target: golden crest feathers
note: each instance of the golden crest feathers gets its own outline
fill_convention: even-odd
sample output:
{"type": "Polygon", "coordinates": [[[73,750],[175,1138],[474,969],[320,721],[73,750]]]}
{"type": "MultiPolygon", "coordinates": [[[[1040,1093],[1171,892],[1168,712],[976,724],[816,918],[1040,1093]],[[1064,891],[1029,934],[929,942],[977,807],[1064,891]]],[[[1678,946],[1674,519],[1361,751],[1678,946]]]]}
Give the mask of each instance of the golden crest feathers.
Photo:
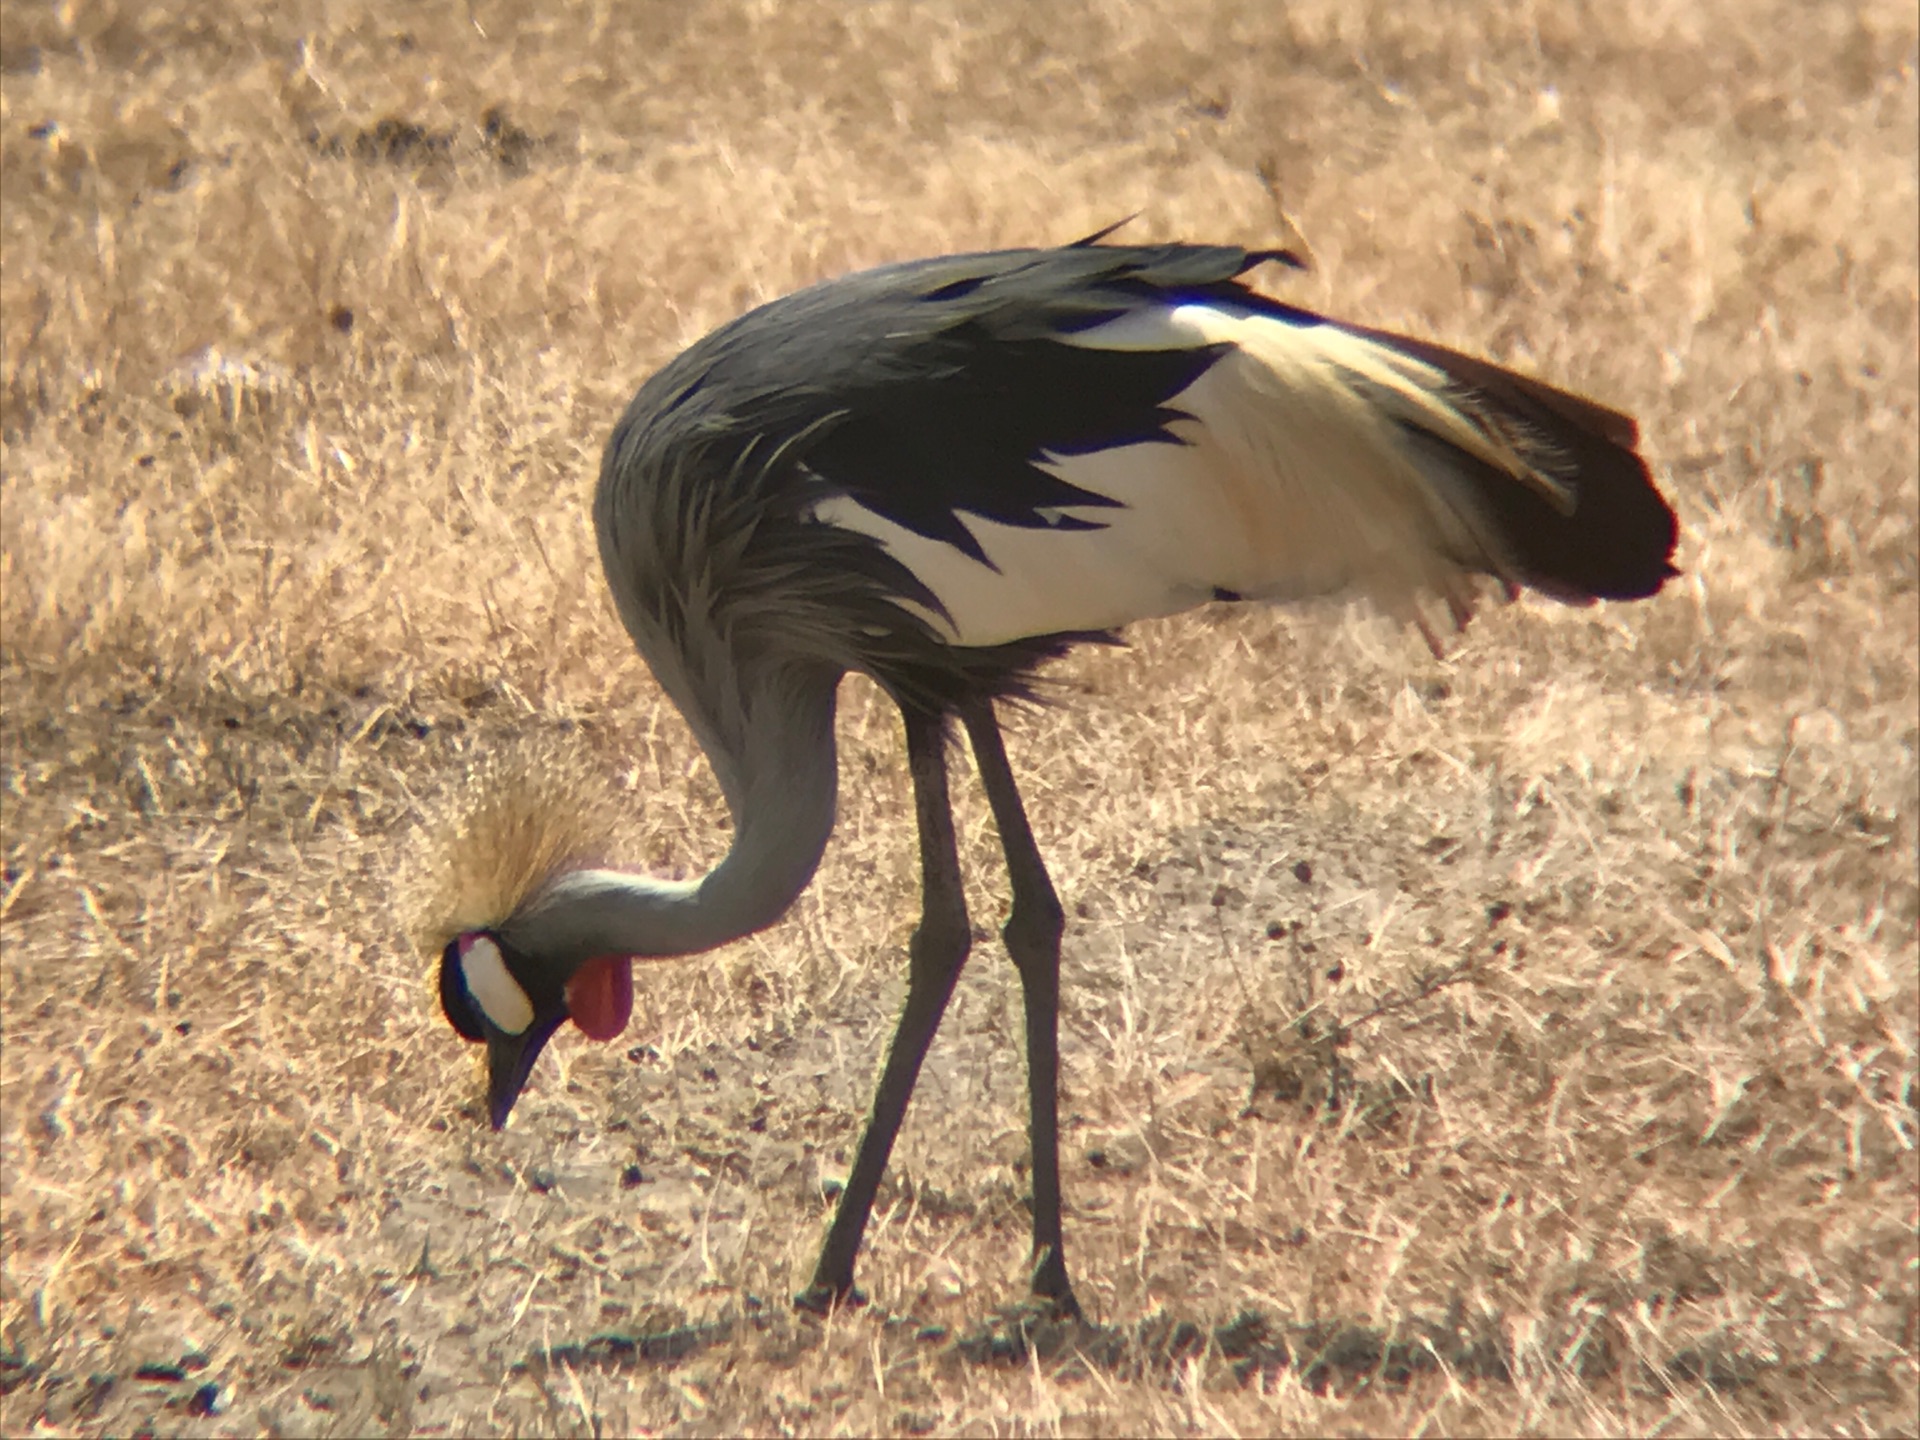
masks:
{"type": "Polygon", "coordinates": [[[487,750],[423,803],[421,820],[409,850],[412,861],[402,879],[399,909],[411,939],[426,958],[434,958],[457,934],[497,927],[557,876],[572,870],[606,864],[628,815],[605,776],[592,770],[576,736],[519,739],[487,750]]]}

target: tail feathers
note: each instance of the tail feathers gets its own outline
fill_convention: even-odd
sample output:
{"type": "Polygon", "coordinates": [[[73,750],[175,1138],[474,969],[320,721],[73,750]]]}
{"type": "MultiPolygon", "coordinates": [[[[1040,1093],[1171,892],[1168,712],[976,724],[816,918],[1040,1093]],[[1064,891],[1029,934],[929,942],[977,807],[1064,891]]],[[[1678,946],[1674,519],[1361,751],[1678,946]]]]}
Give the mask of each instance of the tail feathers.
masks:
{"type": "MultiPolygon", "coordinates": [[[[1468,514],[1469,528],[1489,541],[1504,577],[1569,602],[1650,597],[1677,572],[1670,561],[1677,539],[1677,517],[1655,487],[1637,448],[1638,428],[1630,416],[1490,364],[1432,344],[1359,327],[1340,326],[1348,333],[1440,373],[1444,384],[1397,385],[1384,404],[1429,473],[1468,514]]],[[[1377,404],[1382,403],[1374,376],[1357,376],[1377,404]]]]}

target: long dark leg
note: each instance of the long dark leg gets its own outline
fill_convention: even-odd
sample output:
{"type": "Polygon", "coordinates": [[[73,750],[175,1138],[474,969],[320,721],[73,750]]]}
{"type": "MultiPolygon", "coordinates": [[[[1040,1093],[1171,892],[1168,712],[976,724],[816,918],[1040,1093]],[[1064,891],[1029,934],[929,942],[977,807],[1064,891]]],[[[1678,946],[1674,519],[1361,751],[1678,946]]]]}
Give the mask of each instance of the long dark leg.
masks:
{"type": "Polygon", "coordinates": [[[990,701],[984,701],[962,712],[1001,839],[1011,880],[1011,912],[1001,934],[1022,981],[1030,1094],[1030,1135],[1033,1189],[1033,1294],[1051,1301],[1058,1312],[1078,1314],[1063,1252],[1057,1115],[1059,954],[1064,923],[1063,912],[1027,821],[990,701]]]}
{"type": "Polygon", "coordinates": [[[919,1071],[969,951],[971,939],[950,807],[944,752],[943,717],[909,710],[905,714],[908,753],[916,803],[923,879],[923,914],[911,940],[909,989],[874,1098],[871,1114],[809,1287],[795,1300],[800,1307],[823,1312],[841,1299],[860,1299],[852,1287],[854,1262],[875,1194],[919,1071]]]}

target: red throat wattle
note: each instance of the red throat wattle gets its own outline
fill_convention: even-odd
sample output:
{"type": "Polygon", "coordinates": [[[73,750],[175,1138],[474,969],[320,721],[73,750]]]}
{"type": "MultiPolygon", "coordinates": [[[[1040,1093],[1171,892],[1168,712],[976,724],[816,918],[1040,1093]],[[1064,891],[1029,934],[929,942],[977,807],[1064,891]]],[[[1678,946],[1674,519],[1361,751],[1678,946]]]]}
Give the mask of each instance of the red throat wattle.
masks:
{"type": "Polygon", "coordinates": [[[632,1006],[632,962],[629,956],[603,956],[586,961],[568,983],[566,991],[569,1014],[574,1024],[587,1036],[598,1041],[611,1040],[625,1028],[630,1018],[632,1006]]]}

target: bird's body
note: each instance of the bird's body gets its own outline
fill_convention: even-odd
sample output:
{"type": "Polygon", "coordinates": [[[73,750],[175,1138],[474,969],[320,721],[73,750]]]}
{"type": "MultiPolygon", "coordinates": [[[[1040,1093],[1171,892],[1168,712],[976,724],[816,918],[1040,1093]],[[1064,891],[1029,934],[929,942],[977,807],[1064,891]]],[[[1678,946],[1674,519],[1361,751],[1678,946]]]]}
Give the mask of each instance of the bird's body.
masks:
{"type": "Polygon", "coordinates": [[[926,907],[913,945],[910,993],[869,1125],[808,1296],[824,1304],[850,1291],[854,1251],[906,1098],[970,943],[945,785],[944,726],[957,716],[968,730],[1007,855],[1015,900],[1005,935],[1026,989],[1034,1141],[1036,1292],[1072,1305],[1060,1243],[1054,1085],[1060,909],[1021,810],[992,709],[996,698],[1029,693],[1036,667],[1074,643],[1207,601],[1361,594],[1426,628],[1418,604],[1433,594],[1464,624],[1477,575],[1573,601],[1652,595],[1671,573],[1674,517],[1649,480],[1629,417],[1452,351],[1324,319],[1253,293],[1239,276],[1271,255],[1225,247],[1081,245],[913,261],[822,284],[753,311],[696,343],[643,385],[609,440],[594,512],[603,563],[625,627],[712,761],[737,826],[729,856],[698,882],[665,882],[603,869],[564,873],[486,930],[457,937],[442,960],[442,998],[461,1033],[491,1042],[494,1122],[501,1125],[544,1039],[569,1015],[593,1035],[617,1031],[626,1018],[625,958],[693,954],[774,922],[811,878],[834,822],[834,690],[846,670],[868,672],[902,705],[920,827],[926,907]]]}

